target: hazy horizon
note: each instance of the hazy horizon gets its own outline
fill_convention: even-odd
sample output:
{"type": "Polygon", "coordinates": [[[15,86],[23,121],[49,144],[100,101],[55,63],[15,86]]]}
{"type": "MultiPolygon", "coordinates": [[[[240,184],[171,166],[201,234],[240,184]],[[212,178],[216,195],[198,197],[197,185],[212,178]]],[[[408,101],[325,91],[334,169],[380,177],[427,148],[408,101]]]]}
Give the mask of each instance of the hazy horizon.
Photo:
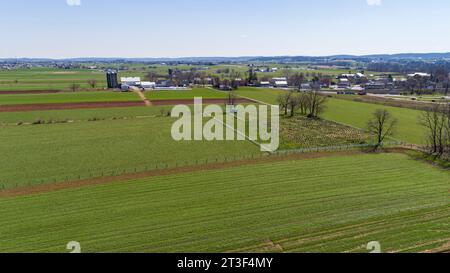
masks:
{"type": "Polygon", "coordinates": [[[360,57],[382,55],[389,55],[391,56],[401,54],[450,54],[450,52],[400,52],[396,53],[376,53],[360,55],[356,54],[342,54],[320,55],[265,55],[243,56],[235,56],[231,55],[225,56],[186,56],[164,57],[133,57],[113,56],[109,57],[101,56],[91,56],[69,57],[56,58],[46,57],[0,57],[0,59],[49,59],[54,60],[77,59],[177,59],[200,58],[256,58],[260,57],[264,58],[268,58],[272,57],[276,58],[281,57],[308,57],[315,58],[339,56],[349,56],[360,57]]]}

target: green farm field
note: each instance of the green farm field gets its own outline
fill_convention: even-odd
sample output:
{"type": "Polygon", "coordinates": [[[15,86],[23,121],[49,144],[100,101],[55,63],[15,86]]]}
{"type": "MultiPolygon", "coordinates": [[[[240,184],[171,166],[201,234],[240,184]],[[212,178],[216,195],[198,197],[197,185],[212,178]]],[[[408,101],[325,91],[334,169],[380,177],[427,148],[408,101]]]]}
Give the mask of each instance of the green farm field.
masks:
{"type": "Polygon", "coordinates": [[[352,102],[352,101],[337,99],[329,99],[327,106],[328,107],[323,116],[323,118],[351,125],[360,128],[365,128],[368,120],[370,119],[374,111],[378,109],[387,109],[398,121],[396,132],[394,136],[395,138],[409,143],[418,144],[424,144],[425,139],[426,129],[419,124],[419,122],[421,111],[404,108],[392,107],[367,103],[352,102]]]}
{"type": "MultiPolygon", "coordinates": [[[[0,105],[38,104],[57,103],[73,103],[96,102],[108,102],[131,101],[139,101],[141,100],[138,95],[132,92],[92,91],[88,92],[69,92],[45,94],[10,94],[0,95],[0,105]]],[[[226,93],[206,88],[195,88],[190,90],[168,91],[151,91],[145,92],[146,98],[157,101],[160,100],[189,100],[197,97],[201,97],[205,99],[224,99],[228,97],[226,93]]]]}
{"type": "MultiPolygon", "coordinates": [[[[423,144],[426,130],[419,123],[419,118],[421,114],[421,111],[403,108],[385,106],[381,105],[351,101],[340,99],[329,98],[326,111],[322,116],[325,119],[349,125],[355,127],[365,129],[367,122],[371,117],[374,111],[378,109],[387,109],[398,121],[397,131],[394,137],[397,139],[414,144],[423,144]]],[[[247,88],[243,88],[237,91],[237,94],[244,97],[247,97],[271,104],[276,104],[277,96],[287,91],[271,89],[247,88]]]]}
{"type": "Polygon", "coordinates": [[[81,244],[82,252],[338,252],[368,252],[365,247],[369,241],[380,241],[383,252],[415,252],[436,249],[450,242],[450,216],[448,204],[449,173],[403,154],[360,154],[355,155],[248,165],[229,169],[156,177],[25,196],[0,199],[2,214],[0,221],[0,252],[66,252],[66,243],[77,240],[81,244]]]}
{"type": "MultiPolygon", "coordinates": [[[[70,69],[70,70],[51,68],[34,68],[30,69],[22,69],[6,71],[0,71],[0,91],[18,91],[41,90],[54,90],[69,91],[72,84],[79,84],[81,89],[89,90],[93,89],[88,85],[88,81],[93,80],[97,81],[97,88],[101,89],[106,88],[106,78],[104,72],[96,70],[80,69],[70,69]]],[[[135,75],[138,76],[144,76],[143,72],[135,71],[128,71],[120,73],[122,77],[135,75]]]]}
{"type": "MultiPolygon", "coordinates": [[[[107,65],[97,64],[98,69],[69,69],[47,68],[39,68],[8,70],[0,70],[0,91],[21,91],[54,90],[69,91],[72,84],[79,84],[82,90],[92,90],[87,81],[94,80],[97,82],[96,90],[106,88],[106,83],[105,74],[100,69],[105,70],[109,68],[120,69],[120,77],[135,76],[144,78],[147,73],[156,73],[157,75],[166,76],[169,68],[176,69],[183,71],[191,71],[193,67],[188,65],[176,65],[172,66],[160,65],[131,64],[127,65],[117,65],[109,64],[107,65]]],[[[312,75],[319,74],[327,75],[335,77],[340,74],[349,72],[348,70],[338,69],[309,69],[305,66],[292,65],[267,64],[262,67],[276,68],[280,69],[276,72],[267,73],[257,72],[259,78],[285,77],[287,73],[302,73],[310,79],[312,75]]],[[[200,71],[206,75],[228,78],[232,77],[231,74],[239,73],[240,77],[244,78],[249,68],[245,65],[216,65],[207,67],[201,66],[197,67],[203,69],[200,71]],[[227,69],[230,73],[218,73],[227,69]]],[[[376,72],[366,72],[375,75],[381,74],[376,72]]]]}
{"type": "Polygon", "coordinates": [[[90,80],[97,80],[99,89],[106,86],[106,80],[103,73],[89,70],[64,70],[45,68],[35,68],[31,69],[26,69],[7,71],[0,71],[0,91],[16,91],[39,90],[69,90],[71,84],[80,84],[82,89],[90,89],[87,82],[90,80]]]}
{"type": "Polygon", "coordinates": [[[241,88],[237,89],[236,94],[242,97],[245,97],[257,100],[265,103],[272,104],[277,104],[277,97],[282,94],[286,92],[287,91],[277,89],[265,88],[264,88],[243,87],[241,88]]]}
{"type": "MultiPolygon", "coordinates": [[[[247,141],[225,142],[175,142],[171,136],[171,129],[174,119],[166,117],[151,117],[157,113],[149,112],[150,116],[140,118],[93,121],[85,121],[53,124],[25,125],[20,126],[8,125],[0,127],[0,150],[3,155],[8,154],[0,158],[0,187],[7,188],[45,183],[61,182],[67,180],[78,180],[94,176],[111,175],[120,172],[131,173],[159,168],[175,167],[181,165],[195,165],[206,160],[220,160],[259,154],[259,147],[247,141]]],[[[104,112],[108,117],[112,112],[104,112]]],[[[143,109],[140,113],[145,114],[143,109]]]]}
{"type": "MultiPolygon", "coordinates": [[[[51,183],[113,174],[119,172],[131,173],[148,169],[172,167],[179,165],[195,165],[198,161],[232,159],[259,154],[258,147],[250,142],[191,143],[177,143],[171,139],[170,129],[174,119],[167,117],[172,107],[164,106],[142,107],[86,109],[4,113],[0,113],[0,141],[0,150],[11,156],[0,161],[0,187],[8,188],[46,183],[51,183]],[[24,169],[19,175],[16,171],[17,166],[24,169]],[[99,161],[98,155],[105,159],[99,161]]],[[[283,118],[281,124],[281,150],[289,149],[312,148],[368,143],[370,139],[360,130],[327,121],[307,122],[299,117],[287,119],[283,118]]]]}
{"type": "Polygon", "coordinates": [[[426,102],[433,102],[431,101],[440,102],[446,102],[450,101],[450,97],[445,95],[446,94],[442,94],[440,95],[433,95],[413,96],[387,96],[387,98],[397,99],[404,100],[410,100],[408,101],[414,100],[426,102]]]}
{"type": "Polygon", "coordinates": [[[34,123],[39,121],[43,123],[55,123],[73,121],[88,121],[97,120],[120,119],[146,117],[161,116],[161,113],[166,113],[172,109],[168,106],[154,106],[150,107],[140,106],[135,107],[105,108],[83,109],[52,110],[42,111],[18,112],[0,112],[0,124],[27,124],[34,123]]]}
{"type": "Polygon", "coordinates": [[[110,92],[70,92],[65,93],[43,94],[30,94],[0,95],[0,105],[9,105],[32,104],[46,104],[53,103],[51,104],[64,103],[73,103],[96,102],[107,102],[130,101],[139,101],[141,100],[138,95],[134,93],[110,92]]]}
{"type": "Polygon", "coordinates": [[[204,99],[224,99],[228,97],[227,93],[218,91],[212,89],[206,88],[194,88],[190,90],[168,91],[149,91],[144,93],[147,99],[154,100],[185,100],[192,99],[196,97],[201,97],[204,99]]]}

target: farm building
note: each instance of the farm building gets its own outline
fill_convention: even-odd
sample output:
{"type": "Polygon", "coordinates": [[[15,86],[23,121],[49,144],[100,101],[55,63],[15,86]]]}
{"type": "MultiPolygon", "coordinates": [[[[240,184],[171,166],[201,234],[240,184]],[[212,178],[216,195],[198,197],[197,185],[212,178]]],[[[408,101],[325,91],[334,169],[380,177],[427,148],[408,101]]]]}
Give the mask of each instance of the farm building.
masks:
{"type": "Polygon", "coordinates": [[[339,77],[338,75],[338,79],[351,79],[355,78],[355,74],[341,74],[339,77]]]}
{"type": "Polygon", "coordinates": [[[272,82],[281,81],[287,81],[287,78],[285,77],[274,77],[276,78],[272,78],[272,82]]]}
{"type": "Polygon", "coordinates": [[[281,88],[287,88],[288,86],[288,82],[286,81],[275,81],[274,86],[274,87],[281,88]]]}
{"type": "Polygon", "coordinates": [[[301,83],[300,89],[304,91],[307,91],[312,90],[312,87],[310,83],[303,83],[302,85],[301,83]]]}
{"type": "Polygon", "coordinates": [[[431,78],[431,74],[425,73],[417,72],[415,73],[409,74],[407,75],[409,79],[410,78],[414,78],[418,77],[423,78],[431,78]]]}
{"type": "Polygon", "coordinates": [[[154,82],[141,82],[141,88],[146,89],[144,90],[151,89],[155,89],[156,87],[156,83],[154,82]]]}
{"type": "Polygon", "coordinates": [[[347,73],[349,74],[342,74],[339,76],[337,77],[340,78],[354,79],[359,78],[364,78],[368,77],[364,74],[359,72],[354,74],[347,73]]]}
{"type": "Polygon", "coordinates": [[[195,77],[193,83],[197,85],[212,85],[212,79],[210,78],[201,78],[197,77],[196,79],[195,77]]]}
{"type": "Polygon", "coordinates": [[[121,81],[122,85],[133,86],[140,86],[141,84],[141,78],[139,77],[121,77],[121,81]]]}
{"type": "Polygon", "coordinates": [[[288,87],[288,83],[287,78],[283,77],[275,77],[277,78],[273,78],[271,82],[272,82],[273,86],[279,88],[286,88],[288,87]]]}
{"type": "Polygon", "coordinates": [[[367,81],[367,77],[364,73],[358,72],[359,73],[351,74],[342,74],[337,77],[339,79],[347,79],[352,83],[356,84],[360,84],[365,82],[367,81]]]}
{"type": "Polygon", "coordinates": [[[365,85],[365,89],[368,90],[384,89],[386,88],[386,84],[384,82],[378,81],[374,81],[376,82],[370,82],[365,85]]]}
{"type": "Polygon", "coordinates": [[[270,87],[271,85],[269,81],[261,81],[259,86],[262,87],[270,87]]]}
{"type": "Polygon", "coordinates": [[[174,86],[174,82],[171,80],[161,80],[157,82],[156,85],[157,88],[165,88],[172,87],[174,86]]]}
{"type": "Polygon", "coordinates": [[[341,78],[339,81],[338,85],[337,83],[338,87],[338,88],[342,88],[343,89],[351,87],[351,82],[346,78],[341,78]]]}

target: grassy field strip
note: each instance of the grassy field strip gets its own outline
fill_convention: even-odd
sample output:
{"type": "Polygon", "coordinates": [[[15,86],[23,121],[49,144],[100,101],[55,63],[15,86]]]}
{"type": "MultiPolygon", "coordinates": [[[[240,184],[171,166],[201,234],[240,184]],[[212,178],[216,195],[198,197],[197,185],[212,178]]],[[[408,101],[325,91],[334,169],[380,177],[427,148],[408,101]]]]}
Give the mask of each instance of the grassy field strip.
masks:
{"type": "MultiPolygon", "coordinates": [[[[80,69],[73,69],[69,70],[46,68],[31,68],[33,69],[5,71],[0,71],[0,91],[8,91],[43,90],[69,90],[72,84],[79,84],[81,89],[91,90],[91,88],[87,82],[94,79],[97,83],[97,88],[106,88],[106,78],[104,72],[96,70],[80,69]]],[[[122,71],[120,76],[144,76],[145,73],[141,71],[122,71]]]]}
{"type": "MultiPolygon", "coordinates": [[[[421,111],[403,108],[393,107],[367,103],[338,99],[330,98],[329,97],[326,110],[322,118],[357,128],[365,128],[368,120],[370,119],[373,112],[377,109],[388,109],[394,117],[398,119],[397,133],[393,138],[406,142],[417,144],[423,144],[424,140],[424,136],[426,131],[423,127],[419,125],[419,118],[421,114],[421,111]]],[[[238,96],[243,96],[262,101],[272,104],[276,104],[277,96],[287,91],[272,89],[242,88],[237,91],[238,96]]]]}
{"type": "Polygon", "coordinates": [[[384,106],[367,103],[363,103],[336,99],[329,99],[327,111],[324,113],[323,118],[352,125],[361,128],[365,128],[367,122],[370,118],[373,112],[377,109],[387,109],[398,121],[396,133],[393,137],[403,141],[415,144],[422,144],[425,139],[425,128],[419,125],[419,119],[422,111],[403,108],[384,106]]]}
{"type": "MultiPolygon", "coordinates": [[[[444,221],[449,219],[448,214],[449,210],[444,206],[440,208],[424,209],[419,211],[422,216],[423,221],[418,221],[418,216],[410,212],[406,212],[398,213],[388,221],[382,218],[374,218],[373,220],[362,222],[357,222],[347,225],[337,225],[316,233],[312,232],[278,240],[271,243],[278,245],[281,250],[288,252],[295,252],[300,249],[304,252],[311,251],[316,251],[321,248],[326,249],[332,249],[336,247],[335,251],[339,252],[343,244],[349,249],[348,252],[367,252],[364,244],[371,240],[379,240],[384,246],[389,245],[396,245],[396,238],[401,238],[398,234],[405,232],[405,228],[415,225],[421,225],[430,223],[431,221],[445,223],[444,221]],[[395,238],[380,240],[385,237],[384,232],[396,235],[395,238]]],[[[234,250],[249,252],[273,251],[272,245],[262,244],[244,249],[234,250]]],[[[424,238],[431,240],[431,244],[435,244],[435,240],[436,236],[440,236],[438,232],[434,232],[430,238],[424,238]]],[[[445,238],[437,241],[444,242],[449,240],[445,238]]],[[[401,251],[402,249],[391,250],[394,251],[401,251]]],[[[424,245],[430,245],[429,241],[424,245]]],[[[404,252],[409,249],[403,249],[404,252]]],[[[415,249],[415,246],[410,247],[415,249]]]]}
{"type": "Polygon", "coordinates": [[[103,108],[91,109],[77,109],[59,110],[43,111],[21,112],[8,112],[0,113],[0,124],[32,123],[38,120],[41,120],[47,122],[54,122],[71,120],[76,121],[91,121],[107,119],[135,118],[141,116],[161,116],[161,111],[166,112],[170,110],[170,108],[163,106],[143,107],[145,106],[137,106],[135,107],[103,108]]]}
{"type": "Polygon", "coordinates": [[[204,99],[223,99],[227,98],[227,94],[225,93],[215,91],[208,88],[194,88],[190,90],[168,91],[149,91],[144,94],[149,99],[154,101],[161,100],[182,100],[193,99],[196,97],[201,97],[204,99]]]}
{"type": "Polygon", "coordinates": [[[72,103],[95,102],[105,102],[128,101],[139,101],[140,99],[136,94],[132,93],[110,92],[77,92],[75,93],[65,93],[43,94],[36,94],[2,95],[0,97],[0,105],[11,105],[32,104],[63,103],[72,103]]]}
{"type": "MultiPolygon", "coordinates": [[[[250,139],[250,137],[245,133],[247,132],[242,132],[238,131],[238,127],[234,128],[229,125],[222,123],[224,125],[228,128],[230,128],[234,130],[237,134],[242,136],[243,137],[247,140],[254,144],[260,148],[262,144],[257,141],[250,139]]],[[[230,113],[227,113],[227,116],[233,116],[238,123],[240,122],[244,124],[247,131],[248,126],[248,122],[251,122],[241,119],[235,115],[230,113]]],[[[220,121],[217,122],[221,123],[220,121]]]]}
{"type": "MultiPolygon", "coordinates": [[[[320,179],[324,179],[326,178],[331,179],[331,176],[321,176],[320,179]]],[[[362,192],[360,193],[356,191],[355,194],[356,196],[363,195],[365,194],[362,192]]],[[[314,201],[314,198],[306,200],[307,201],[314,201]]],[[[420,192],[420,194],[418,193],[414,195],[422,195],[420,192]]],[[[356,178],[357,178],[357,177],[356,173],[354,177],[356,178]]],[[[315,182],[314,178],[312,181],[315,182]]],[[[400,179],[403,177],[399,177],[400,179]]],[[[353,179],[353,176],[351,176],[352,177],[353,179]]],[[[248,178],[250,178],[249,176],[248,178]]],[[[205,186],[207,186],[206,184],[205,186]]],[[[314,197],[313,195],[312,197],[314,197]]]]}
{"type": "MultiPolygon", "coordinates": [[[[0,200],[4,213],[0,221],[0,251],[64,251],[65,244],[72,240],[80,240],[85,251],[141,251],[146,252],[173,251],[230,251],[258,246],[270,241],[283,244],[287,251],[303,251],[310,248],[314,251],[326,251],[333,248],[339,251],[364,251],[360,245],[374,239],[369,235],[378,230],[380,239],[394,234],[387,226],[402,228],[399,224],[393,224],[389,221],[405,214],[411,215],[411,221],[430,242],[450,237],[449,232],[442,225],[449,216],[440,214],[442,220],[428,224],[420,211],[438,212],[448,205],[449,173],[398,154],[349,156],[245,166],[228,170],[212,171],[132,181],[25,197],[0,200]],[[355,239],[355,233],[348,233],[335,243],[317,243],[317,233],[331,232],[337,227],[343,228],[374,221],[384,221],[375,231],[372,224],[358,230],[359,234],[355,239]],[[294,245],[298,237],[315,241],[313,245],[304,244],[294,245]],[[445,232],[438,234],[430,230],[438,226],[445,232]],[[371,171],[361,177],[363,169],[371,171]],[[29,229],[39,230],[30,234],[29,229]],[[318,168],[324,171],[312,172],[318,168]]],[[[406,237],[406,241],[387,245],[386,250],[404,249],[426,243],[415,237],[406,237]]],[[[395,239],[403,236],[398,233],[395,239]]]]}
{"type": "MultiPolygon", "coordinates": [[[[41,90],[45,91],[46,90],[67,91],[71,91],[70,88],[72,84],[79,84],[80,90],[91,91],[93,90],[86,81],[73,80],[65,81],[49,82],[44,80],[40,82],[23,82],[19,84],[0,84],[0,92],[5,91],[29,91],[33,90],[34,91],[41,90]]],[[[106,88],[106,80],[101,80],[103,81],[98,81],[97,88],[101,89],[106,88]]]]}
{"type": "MultiPolygon", "coordinates": [[[[148,233],[143,231],[146,227],[144,224],[141,228],[142,229],[134,230],[133,231],[133,232],[148,233]]],[[[368,229],[366,230],[360,232],[362,232],[369,237],[371,235],[368,229]]],[[[117,236],[119,234],[115,233],[109,233],[104,236],[117,236]]],[[[162,246],[164,243],[168,243],[171,241],[165,241],[160,243],[162,246]]],[[[336,239],[336,236],[331,236],[331,238],[326,238],[329,239],[336,239]]],[[[351,244],[352,247],[357,246],[357,244],[351,244]]],[[[188,240],[186,240],[186,242],[191,242],[188,240]]],[[[288,241],[289,242],[284,242],[287,244],[290,242],[288,241]]],[[[155,231],[151,231],[152,234],[155,231]]],[[[133,245],[133,247],[136,247],[136,245],[133,245]]],[[[140,245],[144,247],[146,245],[140,245]]],[[[288,249],[288,246],[286,246],[286,249],[288,249]]],[[[349,236],[347,233],[346,236],[349,236]]],[[[304,245],[304,242],[301,243],[304,245]]],[[[123,250],[127,250],[125,249],[120,249],[123,250]]],[[[375,225],[375,229],[377,228],[375,225]]],[[[372,228],[374,227],[372,226],[371,226],[372,228]]],[[[358,230],[355,231],[358,232],[358,230]]],[[[126,234],[121,234],[124,235],[126,234]]],[[[382,230],[381,228],[380,230],[382,230]]],[[[334,232],[333,230],[332,232],[334,232]]],[[[108,237],[104,237],[106,238],[108,237]]],[[[328,243],[330,243],[329,241],[328,243]]],[[[117,251],[119,251],[118,249],[117,251]]],[[[448,221],[448,218],[447,219],[448,221]]],[[[344,236],[345,238],[345,235],[344,236]]],[[[423,236],[422,237],[423,239],[423,236]]]]}
{"type": "MultiPolygon", "coordinates": [[[[418,231],[428,226],[441,225],[450,219],[444,215],[449,212],[438,208],[431,210],[419,210],[420,215],[415,214],[411,219],[403,216],[408,215],[412,216],[413,214],[409,212],[404,213],[400,213],[388,221],[381,221],[377,223],[362,224],[362,226],[341,232],[332,229],[328,230],[328,234],[323,234],[312,239],[308,240],[287,240],[281,243],[285,250],[294,252],[300,247],[306,251],[321,248],[339,249],[343,243],[348,246],[351,252],[365,252],[362,239],[367,238],[365,241],[375,238],[386,248],[393,247],[389,252],[396,252],[400,251],[403,244],[408,245],[408,240],[417,240],[418,243],[409,248],[415,248],[417,244],[424,244],[420,241],[427,242],[423,245],[427,245],[435,243],[436,238],[445,238],[438,241],[444,241],[447,239],[438,232],[429,229],[427,235],[420,234],[420,236],[417,236],[418,231]],[[430,211],[435,215],[432,217],[423,211],[430,211]],[[360,248],[356,247],[352,249],[349,247],[358,245],[358,241],[361,243],[360,248]],[[394,248],[395,245],[400,248],[394,248]],[[402,236],[397,235],[402,234],[402,236]]],[[[405,251],[408,249],[402,249],[405,251]]],[[[448,236],[448,234],[443,235],[448,236]]]]}
{"type": "MultiPolygon", "coordinates": [[[[170,131],[174,119],[168,118],[145,119],[111,120],[92,122],[83,122],[67,124],[57,124],[30,126],[10,126],[0,128],[0,151],[10,156],[0,158],[0,183],[7,188],[19,186],[25,186],[43,182],[50,183],[65,181],[67,176],[70,180],[78,180],[92,177],[89,175],[101,176],[103,171],[106,174],[116,173],[124,171],[128,172],[143,171],[167,164],[173,168],[177,164],[196,165],[198,160],[207,160],[241,157],[261,153],[251,142],[203,141],[177,142],[172,139],[170,131]]],[[[110,112],[103,112],[109,115],[110,112]]]]}
{"type": "Polygon", "coordinates": [[[247,99],[253,101],[254,101],[260,104],[269,106],[276,105],[274,104],[270,104],[263,101],[258,100],[248,97],[242,96],[238,96],[241,98],[247,99]]]}
{"type": "MultiPolygon", "coordinates": [[[[156,168],[156,163],[161,162],[160,167],[166,163],[173,167],[177,164],[186,165],[197,165],[194,157],[189,157],[187,153],[177,161],[171,156],[162,157],[163,151],[157,148],[166,147],[165,140],[170,134],[170,127],[173,120],[169,118],[156,117],[163,112],[167,113],[171,108],[159,107],[132,107],[130,108],[73,110],[57,111],[44,111],[12,114],[8,113],[0,113],[0,123],[14,122],[19,123],[32,123],[36,121],[55,124],[44,124],[29,126],[3,126],[0,130],[0,138],[3,142],[0,147],[11,155],[10,161],[5,159],[0,176],[0,185],[10,187],[78,180],[89,178],[93,176],[116,175],[124,171],[128,173],[138,171],[144,171],[156,168]],[[140,143],[155,155],[155,159],[139,150],[132,142],[140,143]],[[14,170],[14,166],[33,166],[18,175],[14,170]],[[136,116],[152,116],[156,119],[137,119],[136,116]],[[94,160],[99,156],[109,159],[104,161],[94,160]],[[70,123],[66,122],[79,120],[91,122],[70,123]],[[51,153],[51,157],[44,157],[44,153],[51,153]],[[85,156],[90,160],[79,160],[85,156]],[[133,157],[138,160],[126,160],[133,157]],[[40,145],[32,145],[38,141],[40,145]]],[[[256,149],[246,154],[247,148],[242,151],[232,151],[228,153],[203,151],[201,159],[210,160],[239,157],[254,154],[256,149]]],[[[317,147],[321,144],[308,138],[301,140],[301,144],[317,147]]],[[[337,132],[320,132],[318,134],[323,141],[323,133],[333,135],[337,132]]],[[[224,147],[234,145],[227,141],[221,145],[215,144],[224,147]]],[[[340,131],[339,135],[350,136],[346,132],[340,131]]],[[[308,129],[314,131],[315,126],[322,127],[321,123],[308,129]]],[[[302,134],[307,128],[302,127],[302,134]]],[[[240,142],[236,145],[246,145],[240,142]]]]}
{"type": "MultiPolygon", "coordinates": [[[[114,235],[112,232],[110,235],[114,235]]],[[[162,242],[161,244],[163,244],[162,242]]],[[[137,231],[136,230],[136,232],[137,232],[137,231]]]]}
{"type": "Polygon", "coordinates": [[[277,97],[281,94],[285,93],[287,91],[276,89],[256,88],[246,87],[245,88],[241,88],[236,91],[237,95],[244,97],[250,98],[258,101],[263,102],[266,104],[270,104],[274,105],[278,104],[277,101],[277,97]]]}
{"type": "MultiPolygon", "coordinates": [[[[0,100],[0,105],[32,104],[51,103],[68,103],[91,102],[138,101],[143,99],[132,92],[90,91],[92,92],[71,92],[47,94],[27,94],[1,95],[0,100]]],[[[205,88],[195,88],[191,90],[173,91],[152,91],[146,92],[144,97],[150,100],[184,100],[193,99],[196,97],[201,97],[205,99],[225,99],[227,94],[218,92],[205,88]]]]}

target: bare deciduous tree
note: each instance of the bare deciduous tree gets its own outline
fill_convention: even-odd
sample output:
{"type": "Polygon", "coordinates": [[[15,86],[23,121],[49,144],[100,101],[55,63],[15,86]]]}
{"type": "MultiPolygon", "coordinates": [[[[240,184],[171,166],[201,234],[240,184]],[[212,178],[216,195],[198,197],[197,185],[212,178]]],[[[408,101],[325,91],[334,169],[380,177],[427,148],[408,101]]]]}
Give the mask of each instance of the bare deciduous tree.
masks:
{"type": "Polygon", "coordinates": [[[73,92],[75,92],[80,89],[81,86],[78,84],[74,83],[70,85],[70,90],[73,92]]]}
{"type": "Polygon", "coordinates": [[[280,110],[283,111],[284,111],[284,115],[286,116],[288,115],[289,107],[289,106],[291,99],[293,93],[291,92],[287,93],[285,93],[278,96],[277,101],[278,105],[280,106],[280,110]]]}
{"type": "Polygon", "coordinates": [[[237,96],[235,92],[234,91],[230,91],[229,93],[228,91],[228,98],[226,100],[225,105],[232,105],[232,106],[236,105],[237,96]]]}
{"type": "Polygon", "coordinates": [[[383,143],[386,138],[394,135],[394,131],[397,124],[397,120],[386,110],[382,109],[379,109],[375,111],[371,120],[369,120],[367,126],[369,133],[373,134],[377,138],[377,142],[375,148],[376,151],[383,143]]]}
{"type": "Polygon", "coordinates": [[[445,151],[448,161],[450,158],[450,103],[448,103],[445,110],[447,122],[446,125],[445,132],[446,144],[445,151]]]}
{"type": "Polygon", "coordinates": [[[307,115],[308,107],[308,98],[306,93],[300,93],[298,99],[298,110],[301,115],[307,115]]]}
{"type": "Polygon", "coordinates": [[[294,86],[299,88],[305,81],[305,77],[303,73],[294,73],[288,78],[288,82],[290,86],[294,86]]]}
{"type": "Polygon", "coordinates": [[[92,79],[88,81],[88,85],[93,89],[95,89],[97,85],[97,80],[93,79],[92,79]]]}
{"type": "Polygon", "coordinates": [[[427,129],[427,142],[429,153],[438,157],[441,157],[449,151],[450,133],[450,107],[439,104],[435,104],[435,105],[424,112],[420,118],[420,124],[427,129]]]}
{"type": "Polygon", "coordinates": [[[298,109],[299,109],[300,103],[302,102],[301,99],[302,95],[298,93],[294,94],[295,93],[292,93],[289,100],[289,104],[288,102],[290,109],[290,116],[293,117],[298,109]]]}
{"type": "Polygon", "coordinates": [[[215,75],[212,79],[212,81],[213,87],[218,89],[219,88],[221,84],[221,81],[220,77],[216,76],[215,75]]]}
{"type": "Polygon", "coordinates": [[[149,81],[152,82],[156,82],[158,80],[159,76],[157,73],[153,72],[148,72],[144,77],[144,79],[149,81]]]}
{"type": "Polygon", "coordinates": [[[234,91],[235,90],[239,89],[240,85],[240,83],[234,78],[232,78],[232,80],[230,82],[231,87],[234,91]]]}
{"type": "Polygon", "coordinates": [[[284,111],[284,115],[288,116],[289,113],[292,118],[296,113],[307,116],[310,118],[318,118],[323,112],[326,108],[326,97],[321,95],[317,92],[314,91],[308,92],[297,93],[293,91],[289,91],[291,92],[280,94],[277,99],[277,102],[280,107],[281,111],[284,111]]]}
{"type": "Polygon", "coordinates": [[[319,93],[315,91],[305,92],[306,96],[305,101],[307,106],[306,107],[307,116],[310,118],[317,118],[323,113],[326,108],[326,97],[319,94],[319,93]]]}

